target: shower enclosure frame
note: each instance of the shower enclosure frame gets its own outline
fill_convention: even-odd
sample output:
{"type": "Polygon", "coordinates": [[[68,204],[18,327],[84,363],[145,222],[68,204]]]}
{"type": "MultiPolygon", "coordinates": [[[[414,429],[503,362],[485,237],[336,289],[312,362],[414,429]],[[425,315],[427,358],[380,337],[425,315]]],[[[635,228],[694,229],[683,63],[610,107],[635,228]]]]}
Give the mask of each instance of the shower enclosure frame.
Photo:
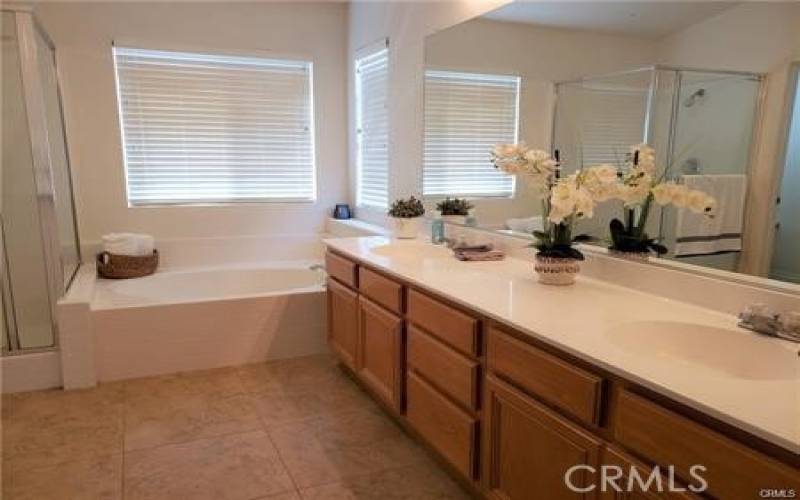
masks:
{"type": "MultiPolygon", "coordinates": [[[[675,73],[676,80],[673,84],[673,88],[670,112],[670,121],[666,147],[667,151],[666,164],[671,167],[674,159],[675,136],[678,124],[678,118],[680,103],[680,91],[683,72],[713,73],[725,75],[748,77],[758,82],[758,88],[753,117],[753,129],[748,150],[748,163],[745,173],[748,178],[752,178],[752,171],[761,133],[761,118],[763,111],[763,104],[765,97],[765,74],[745,71],[712,69],[673,65],[654,64],[631,69],[559,81],[554,82],[551,131],[550,137],[551,143],[551,149],[556,149],[557,115],[559,96],[558,87],[565,84],[576,84],[608,78],[625,76],[650,71],[652,75],[648,90],[642,138],[642,143],[649,143],[653,140],[654,124],[653,116],[654,101],[658,88],[660,71],[671,71],[675,73]]],[[[659,237],[663,237],[663,220],[664,214],[662,210],[659,214],[659,237]]],[[[748,214],[749,194],[745,202],[744,213],[748,214]]]]}
{"type": "Polygon", "coordinates": [[[4,223],[0,212],[0,279],[7,342],[2,354],[6,356],[58,350],[59,344],[57,320],[57,302],[64,294],[76,276],[82,260],[69,149],[67,142],[59,69],[55,55],[55,44],[38,22],[31,8],[23,6],[4,6],[0,11],[13,14],[17,39],[23,102],[30,139],[31,156],[42,240],[52,336],[52,345],[40,347],[21,348],[15,316],[13,298],[6,254],[4,223]],[[53,55],[52,63],[54,72],[61,132],[64,145],[66,173],[70,195],[70,216],[75,223],[74,242],[77,255],[77,264],[67,277],[62,260],[56,209],[56,196],[53,175],[44,91],[39,68],[41,54],[37,50],[37,35],[41,37],[53,55]]]}

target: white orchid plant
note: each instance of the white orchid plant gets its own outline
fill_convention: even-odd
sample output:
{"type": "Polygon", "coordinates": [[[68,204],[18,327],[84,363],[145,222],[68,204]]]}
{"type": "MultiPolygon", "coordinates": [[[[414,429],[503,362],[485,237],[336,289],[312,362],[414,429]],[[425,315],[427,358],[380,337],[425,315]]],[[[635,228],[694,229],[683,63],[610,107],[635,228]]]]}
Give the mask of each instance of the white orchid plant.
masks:
{"type": "Polygon", "coordinates": [[[640,144],[632,147],[625,163],[619,173],[621,179],[617,187],[618,192],[611,197],[624,201],[624,221],[615,218],[610,222],[611,249],[627,253],[648,253],[652,251],[660,255],[669,250],[653,238],[649,237],[645,229],[653,202],[662,206],[672,205],[680,209],[689,209],[693,212],[714,218],[717,202],[713,197],[702,191],[690,189],[685,185],[665,180],[667,169],[659,175],[657,174],[655,150],[647,144],[640,144]]]}
{"type": "Polygon", "coordinates": [[[583,255],[574,247],[574,243],[591,240],[587,235],[573,235],[577,221],[593,217],[596,204],[610,200],[620,200],[624,202],[625,222],[615,219],[611,222],[612,249],[624,252],[649,252],[664,253],[668,250],[646,234],[645,228],[653,201],[661,206],[672,205],[713,217],[717,201],[704,192],[690,189],[685,185],[664,181],[665,172],[657,176],[655,150],[646,144],[633,146],[623,167],[606,164],[588,167],[565,177],[561,176],[559,162],[543,150],[532,149],[521,143],[517,144],[499,144],[492,149],[494,167],[508,174],[526,178],[531,186],[542,191],[543,215],[543,231],[534,231],[538,254],[545,257],[583,259],[583,255]]]}
{"type": "Polygon", "coordinates": [[[583,260],[583,254],[574,247],[574,243],[590,240],[587,235],[573,236],[577,220],[593,217],[595,204],[607,200],[616,192],[611,186],[618,183],[617,172],[613,167],[601,166],[584,169],[561,179],[559,164],[545,151],[529,148],[523,143],[519,144],[499,144],[493,148],[492,155],[495,167],[508,174],[526,178],[531,186],[542,191],[543,215],[543,230],[532,233],[537,241],[533,246],[538,249],[538,255],[545,257],[583,260]]]}

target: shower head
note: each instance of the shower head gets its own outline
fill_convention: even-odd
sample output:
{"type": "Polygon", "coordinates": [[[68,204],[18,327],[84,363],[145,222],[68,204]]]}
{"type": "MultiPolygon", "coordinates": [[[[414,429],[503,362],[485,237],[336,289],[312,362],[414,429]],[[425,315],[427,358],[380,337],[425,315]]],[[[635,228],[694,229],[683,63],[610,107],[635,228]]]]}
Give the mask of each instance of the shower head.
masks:
{"type": "Polygon", "coordinates": [[[684,107],[692,107],[696,102],[698,98],[704,97],[706,93],[706,89],[700,88],[685,99],[683,102],[684,107]]]}

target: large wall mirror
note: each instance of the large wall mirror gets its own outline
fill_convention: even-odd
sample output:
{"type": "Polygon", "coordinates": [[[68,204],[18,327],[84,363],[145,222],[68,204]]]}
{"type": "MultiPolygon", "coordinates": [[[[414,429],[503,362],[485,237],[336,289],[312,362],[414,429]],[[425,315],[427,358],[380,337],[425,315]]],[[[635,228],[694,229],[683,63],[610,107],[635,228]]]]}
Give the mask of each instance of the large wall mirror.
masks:
{"type": "MultiPolygon", "coordinates": [[[[716,199],[716,213],[711,223],[689,210],[655,204],[647,218],[647,232],[668,250],[656,260],[667,259],[704,267],[800,283],[800,88],[797,76],[800,63],[800,4],[757,2],[513,2],[487,14],[428,36],[425,49],[424,155],[421,192],[431,202],[448,196],[467,198],[475,205],[474,214],[479,227],[526,237],[543,223],[538,193],[492,166],[490,152],[495,143],[521,143],[558,154],[563,175],[598,164],[620,165],[630,160],[630,147],[644,142],[655,149],[658,178],[701,190],[716,199]]],[[[623,201],[613,200],[598,205],[592,218],[580,221],[580,231],[594,237],[597,245],[608,246],[610,221],[623,215],[623,201]]]]}

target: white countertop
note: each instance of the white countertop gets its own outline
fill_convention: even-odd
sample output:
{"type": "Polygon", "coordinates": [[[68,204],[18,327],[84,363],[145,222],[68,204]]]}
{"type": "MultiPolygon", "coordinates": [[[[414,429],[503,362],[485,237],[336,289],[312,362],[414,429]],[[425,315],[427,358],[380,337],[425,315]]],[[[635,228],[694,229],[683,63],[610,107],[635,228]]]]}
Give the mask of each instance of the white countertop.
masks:
{"type": "Polygon", "coordinates": [[[563,287],[543,285],[537,282],[530,261],[510,258],[496,262],[461,262],[441,252],[425,252],[420,242],[397,242],[384,237],[330,238],[323,242],[330,248],[455,302],[605,369],[796,453],[800,453],[800,350],[798,344],[762,336],[736,327],[737,319],[733,316],[580,276],[576,285],[563,287]],[[690,339],[696,348],[689,351],[672,348],[661,339],[651,348],[635,337],[612,337],[634,321],[659,325],[658,321],[687,323],[701,331],[705,328],[714,334],[706,341],[690,339]],[[408,246],[408,253],[402,250],[388,255],[375,249],[390,243],[408,246]]]}

